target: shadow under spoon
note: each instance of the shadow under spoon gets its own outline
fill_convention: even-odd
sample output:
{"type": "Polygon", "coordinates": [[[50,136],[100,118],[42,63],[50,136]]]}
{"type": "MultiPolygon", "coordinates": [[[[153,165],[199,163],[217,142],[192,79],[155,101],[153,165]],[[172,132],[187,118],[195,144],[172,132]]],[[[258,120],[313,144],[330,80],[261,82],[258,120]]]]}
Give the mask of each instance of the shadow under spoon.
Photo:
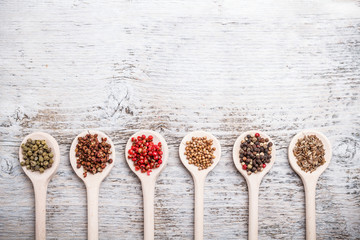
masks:
{"type": "Polygon", "coordinates": [[[126,146],[125,153],[125,159],[129,166],[132,171],[137,175],[141,182],[143,195],[144,215],[144,240],[154,240],[154,200],[155,184],[158,177],[165,167],[167,163],[169,153],[167,144],[164,138],[158,133],[154,131],[148,130],[140,130],[131,136],[128,141],[126,146]],[[143,135],[147,136],[152,135],[154,144],[160,142],[161,142],[163,155],[162,156],[162,164],[157,168],[152,170],[151,174],[143,173],[135,170],[134,162],[130,159],[128,159],[129,154],[128,151],[132,148],[132,143],[131,139],[143,135]]]}
{"type": "MultiPolygon", "coordinates": [[[[46,133],[40,132],[35,132],[30,134],[25,137],[21,144],[25,143],[30,138],[33,140],[45,140],[47,145],[52,151],[54,156],[53,157],[54,162],[51,167],[47,169],[42,173],[35,171],[28,170],[25,166],[21,168],[30,179],[33,185],[34,190],[35,194],[35,210],[36,214],[35,233],[37,240],[41,240],[46,239],[46,202],[47,188],[48,184],[55,174],[58,168],[60,161],[60,153],[59,146],[56,140],[50,135],[46,133]]],[[[23,159],[23,156],[21,146],[19,152],[19,159],[20,163],[23,159]]]]}
{"type": "Polygon", "coordinates": [[[259,190],[260,184],[264,176],[269,172],[273,165],[275,161],[275,145],[272,146],[271,157],[270,161],[264,169],[260,172],[249,175],[246,170],[242,169],[242,166],[240,162],[240,158],[239,154],[241,141],[248,135],[252,135],[256,133],[259,133],[261,137],[270,139],[268,141],[273,143],[270,137],[266,134],[259,131],[249,131],[245,132],[238,137],[234,145],[233,150],[233,160],[235,165],[238,170],[244,177],[247,183],[249,195],[249,218],[248,235],[248,239],[253,240],[258,239],[258,200],[259,190]]]}
{"type": "Polygon", "coordinates": [[[306,205],[306,239],[316,239],[316,214],[315,201],[316,189],[317,181],[319,177],[325,170],[328,166],[330,162],[332,155],[332,151],[330,142],[325,135],[319,132],[312,130],[305,130],[295,135],[290,143],[288,150],[288,154],[289,162],[294,171],[300,176],[304,185],[306,205]],[[317,168],[313,173],[303,171],[297,163],[297,160],[293,152],[295,146],[298,140],[307,135],[314,135],[318,137],[321,141],[324,147],[325,153],[325,163],[317,168]]]}
{"type": "Polygon", "coordinates": [[[195,201],[194,238],[196,240],[203,240],[204,204],[204,186],[206,177],[210,171],[212,171],[219,161],[221,157],[221,147],[219,142],[216,137],[211,134],[204,131],[195,131],[186,135],[182,140],[179,147],[179,153],[180,159],[184,166],[187,168],[191,175],[192,175],[195,187],[195,201]],[[199,170],[194,164],[189,164],[185,154],[184,156],[187,141],[191,141],[192,137],[206,137],[213,140],[213,147],[217,148],[214,152],[215,157],[211,166],[205,169],[199,170]]]}
{"type": "Polygon", "coordinates": [[[72,143],[69,154],[70,154],[70,162],[73,169],[80,179],[82,179],[85,184],[87,190],[88,214],[88,240],[98,240],[98,201],[100,184],[108,174],[109,174],[115,163],[115,148],[113,143],[109,137],[104,133],[100,131],[89,130],[81,133],[76,137],[72,143]],[[91,135],[98,134],[98,138],[101,143],[101,138],[107,138],[106,142],[111,145],[111,153],[109,158],[113,160],[112,164],[107,164],[103,171],[95,174],[88,174],[86,178],[83,175],[83,167],[77,168],[77,161],[75,153],[75,150],[78,143],[78,138],[85,136],[90,133],[91,135]]]}

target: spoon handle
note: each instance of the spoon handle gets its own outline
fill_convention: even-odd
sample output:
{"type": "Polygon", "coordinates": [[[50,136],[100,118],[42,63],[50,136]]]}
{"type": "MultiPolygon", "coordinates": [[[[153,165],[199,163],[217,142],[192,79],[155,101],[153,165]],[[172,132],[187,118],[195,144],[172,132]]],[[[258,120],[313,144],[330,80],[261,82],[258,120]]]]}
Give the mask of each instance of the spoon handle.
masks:
{"type": "Polygon", "coordinates": [[[151,178],[147,179],[142,180],[143,203],[144,209],[144,240],[153,240],[154,238],[154,200],[155,182],[156,181],[151,178]]]}
{"type": "Polygon", "coordinates": [[[194,230],[195,240],[202,240],[203,238],[203,231],[204,205],[203,207],[204,199],[204,189],[205,177],[196,177],[195,179],[194,177],[195,193],[195,217],[194,221],[195,223],[194,230]]]}
{"type": "Polygon", "coordinates": [[[93,184],[86,185],[87,191],[88,211],[88,240],[97,240],[98,238],[98,202],[99,188],[99,184],[97,184],[91,183],[93,184]]]}
{"type": "Polygon", "coordinates": [[[45,240],[46,238],[46,202],[47,188],[48,182],[37,182],[33,184],[34,188],[35,196],[35,201],[36,221],[36,225],[35,229],[36,235],[36,240],[45,240]]]}
{"type": "Polygon", "coordinates": [[[248,239],[251,240],[257,240],[258,238],[258,199],[260,182],[253,180],[255,181],[250,180],[249,182],[248,180],[249,201],[249,220],[248,235],[248,239]]]}
{"type": "Polygon", "coordinates": [[[306,202],[306,239],[309,240],[315,240],[316,238],[316,212],[315,201],[316,187],[317,179],[310,179],[312,180],[304,181],[304,185],[306,202]]]}

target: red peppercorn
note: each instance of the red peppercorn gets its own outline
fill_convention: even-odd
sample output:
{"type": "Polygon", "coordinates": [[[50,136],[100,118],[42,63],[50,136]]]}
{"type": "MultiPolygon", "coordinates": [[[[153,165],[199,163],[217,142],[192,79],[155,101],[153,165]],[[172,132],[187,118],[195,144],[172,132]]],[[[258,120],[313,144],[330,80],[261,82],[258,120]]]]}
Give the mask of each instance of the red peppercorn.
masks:
{"type": "Polygon", "coordinates": [[[247,169],[247,165],[245,163],[243,166],[242,164],[242,169],[246,170],[247,169]]]}
{"type": "Polygon", "coordinates": [[[266,164],[263,164],[263,168],[267,167],[266,166],[266,164]]]}
{"type": "Polygon", "coordinates": [[[261,135],[259,133],[255,133],[255,137],[259,137],[261,135]]]}
{"type": "Polygon", "coordinates": [[[161,142],[154,144],[152,134],[147,137],[144,135],[131,139],[132,143],[131,149],[129,149],[128,154],[128,158],[134,162],[135,170],[137,169],[144,173],[145,171],[150,176],[151,169],[158,168],[162,163],[162,157],[163,153],[161,150],[161,142]]]}

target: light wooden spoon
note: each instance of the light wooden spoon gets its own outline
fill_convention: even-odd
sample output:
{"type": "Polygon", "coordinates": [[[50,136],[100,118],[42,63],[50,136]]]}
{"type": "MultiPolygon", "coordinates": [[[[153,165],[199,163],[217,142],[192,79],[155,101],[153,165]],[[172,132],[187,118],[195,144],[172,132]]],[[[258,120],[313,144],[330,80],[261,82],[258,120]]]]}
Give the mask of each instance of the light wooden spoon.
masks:
{"type": "Polygon", "coordinates": [[[259,131],[249,131],[245,132],[238,137],[234,145],[233,150],[233,157],[234,163],[239,172],[243,175],[247,183],[249,194],[249,220],[248,235],[248,239],[253,240],[258,239],[258,200],[259,190],[260,184],[263,178],[269,171],[272,167],[275,161],[275,147],[274,143],[268,135],[259,131]],[[252,135],[256,133],[259,133],[261,137],[270,139],[268,140],[273,143],[272,147],[270,163],[266,164],[266,167],[261,172],[255,173],[248,175],[246,170],[242,169],[242,164],[241,166],[239,154],[241,141],[248,135],[252,135]]]}
{"type": "Polygon", "coordinates": [[[331,145],[329,141],[326,136],[319,132],[312,130],[305,130],[295,135],[290,143],[288,150],[288,156],[290,164],[293,169],[300,177],[304,185],[306,200],[306,239],[316,239],[316,214],[315,201],[316,187],[317,181],[319,177],[325,170],[328,166],[330,162],[332,156],[332,152],[331,145]],[[293,150],[298,140],[299,139],[304,137],[306,135],[316,135],[322,142],[324,147],[325,153],[325,163],[319,167],[312,173],[303,171],[297,163],[297,160],[293,153],[293,150]]]}
{"type": "Polygon", "coordinates": [[[204,208],[204,185],[206,177],[210,171],[214,169],[214,168],[218,163],[221,157],[221,147],[219,142],[216,137],[209,133],[202,131],[195,131],[186,135],[182,140],[179,147],[179,154],[181,161],[191,174],[192,175],[195,187],[195,203],[194,232],[195,240],[203,240],[203,224],[204,212],[203,214],[204,208]],[[191,141],[192,137],[206,137],[213,140],[213,145],[216,149],[214,152],[215,158],[212,165],[206,169],[202,170],[198,170],[198,167],[192,164],[189,164],[187,159],[185,155],[184,156],[187,141],[191,141]]]}
{"type": "Polygon", "coordinates": [[[126,162],[127,162],[131,170],[137,175],[141,182],[143,194],[144,218],[144,240],[154,240],[154,200],[155,184],[158,177],[165,167],[167,163],[168,157],[168,146],[164,138],[158,133],[154,131],[148,130],[141,130],[131,136],[128,141],[126,146],[125,153],[126,162]],[[131,148],[132,144],[131,138],[134,137],[144,135],[147,137],[152,134],[154,145],[161,141],[162,145],[162,153],[163,151],[162,164],[157,168],[152,170],[151,174],[147,176],[147,173],[141,173],[141,171],[136,171],[132,160],[128,158],[128,150],[131,148]]]}
{"type": "Polygon", "coordinates": [[[70,161],[73,169],[80,179],[81,178],[84,182],[87,189],[88,213],[88,240],[98,240],[98,201],[100,184],[109,173],[113,167],[115,163],[115,148],[113,143],[109,137],[104,133],[99,131],[89,130],[81,133],[76,137],[72,143],[69,154],[70,154],[70,161]],[[76,146],[78,143],[78,138],[86,136],[89,133],[93,135],[98,134],[99,141],[101,141],[101,138],[107,138],[106,142],[111,145],[111,153],[109,158],[114,161],[110,164],[108,163],[102,172],[94,174],[89,173],[85,179],[82,172],[84,172],[83,167],[77,168],[76,158],[75,153],[76,146]]]}
{"type": "MultiPolygon", "coordinates": [[[[45,140],[47,145],[51,150],[54,156],[53,157],[54,162],[50,168],[45,170],[44,173],[37,172],[32,172],[31,170],[27,170],[25,166],[22,169],[32,182],[35,194],[35,201],[36,221],[35,232],[37,240],[41,240],[46,239],[46,203],[47,187],[49,182],[55,174],[58,168],[60,161],[60,153],[59,146],[56,140],[50,135],[46,133],[40,132],[35,132],[30,134],[25,137],[21,144],[25,143],[30,138],[33,140],[45,140]]],[[[19,153],[19,157],[20,163],[23,159],[22,149],[20,145],[19,153]]]]}

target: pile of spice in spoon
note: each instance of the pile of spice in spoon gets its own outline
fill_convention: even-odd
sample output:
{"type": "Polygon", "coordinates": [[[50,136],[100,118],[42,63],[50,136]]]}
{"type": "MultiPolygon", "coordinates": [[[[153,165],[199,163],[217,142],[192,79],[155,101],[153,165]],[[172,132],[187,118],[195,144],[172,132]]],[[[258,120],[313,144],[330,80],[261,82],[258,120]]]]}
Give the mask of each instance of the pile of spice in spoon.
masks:
{"type": "Polygon", "coordinates": [[[270,163],[271,159],[272,147],[273,143],[268,141],[270,139],[261,137],[259,133],[256,133],[252,135],[247,135],[241,142],[239,155],[240,157],[240,161],[243,170],[247,171],[248,175],[255,173],[261,172],[265,168],[267,163],[270,163]]]}
{"type": "Polygon", "coordinates": [[[54,162],[53,157],[53,153],[51,153],[51,149],[47,144],[45,140],[33,140],[29,138],[25,143],[21,145],[23,157],[23,161],[21,161],[21,166],[26,166],[27,169],[33,171],[37,171],[41,173],[42,173],[47,169],[51,167],[54,162]]]}
{"type": "Polygon", "coordinates": [[[187,141],[186,144],[184,155],[186,155],[189,164],[192,164],[199,168],[198,169],[198,170],[202,170],[206,169],[212,165],[215,158],[214,152],[216,148],[211,146],[213,145],[213,139],[207,139],[207,137],[192,137],[191,141],[187,141]]]}
{"type": "Polygon", "coordinates": [[[293,150],[294,155],[297,159],[297,163],[303,171],[312,173],[314,171],[320,166],[324,164],[326,162],[325,159],[325,152],[323,144],[319,138],[315,135],[309,135],[299,139],[298,140],[293,150]]]}
{"type": "Polygon", "coordinates": [[[112,155],[111,149],[111,145],[107,142],[107,138],[101,138],[101,143],[98,139],[98,134],[88,134],[83,137],[78,137],[78,143],[75,150],[75,155],[77,159],[77,168],[83,167],[84,171],[83,176],[86,177],[88,172],[95,174],[104,170],[108,162],[110,164],[114,161],[110,157],[111,153],[112,155]]]}
{"type": "Polygon", "coordinates": [[[158,142],[156,145],[153,141],[153,136],[151,135],[147,136],[144,135],[131,138],[132,144],[131,148],[128,151],[128,159],[133,161],[134,166],[136,171],[140,171],[143,173],[147,172],[147,176],[151,174],[152,170],[158,168],[162,163],[162,158],[163,154],[162,149],[162,142],[158,142]]]}

